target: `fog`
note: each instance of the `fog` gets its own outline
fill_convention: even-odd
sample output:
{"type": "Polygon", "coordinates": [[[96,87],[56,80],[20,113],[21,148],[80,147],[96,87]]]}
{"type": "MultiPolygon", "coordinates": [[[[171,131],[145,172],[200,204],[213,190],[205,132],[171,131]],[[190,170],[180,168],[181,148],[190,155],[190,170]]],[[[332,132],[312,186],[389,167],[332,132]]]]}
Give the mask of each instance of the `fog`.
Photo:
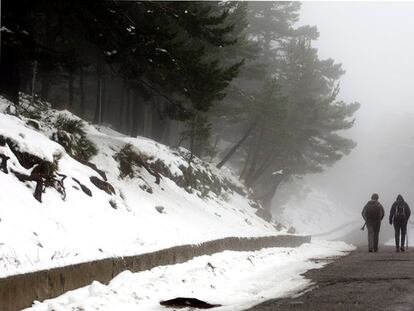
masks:
{"type": "Polygon", "coordinates": [[[301,24],[309,24],[318,26],[320,37],[313,45],[318,48],[320,58],[332,58],[343,65],[346,73],[341,80],[341,90],[339,98],[347,102],[358,101],[362,106],[356,115],[355,127],[345,133],[359,144],[352,153],[321,174],[305,177],[306,183],[325,192],[343,208],[349,209],[358,217],[363,206],[373,192],[378,192],[387,214],[398,193],[402,194],[409,204],[414,208],[414,58],[414,43],[412,39],[414,34],[414,3],[368,2],[306,2],[302,4],[301,17],[301,24]]]}

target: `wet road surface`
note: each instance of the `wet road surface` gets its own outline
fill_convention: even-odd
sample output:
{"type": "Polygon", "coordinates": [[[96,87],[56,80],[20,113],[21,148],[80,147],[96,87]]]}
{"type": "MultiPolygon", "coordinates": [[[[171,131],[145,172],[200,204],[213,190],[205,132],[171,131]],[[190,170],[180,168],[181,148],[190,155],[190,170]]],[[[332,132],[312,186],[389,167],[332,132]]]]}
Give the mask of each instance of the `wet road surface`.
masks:
{"type": "MultiPolygon", "coordinates": [[[[322,269],[311,270],[304,274],[306,278],[312,280],[314,284],[306,291],[297,297],[271,300],[258,305],[248,310],[255,311],[286,310],[391,310],[395,311],[406,310],[414,310],[414,247],[403,253],[396,253],[394,246],[380,246],[379,253],[369,253],[365,244],[359,247],[348,255],[336,259],[322,269]]],[[[348,238],[354,237],[356,241],[364,232],[354,232],[348,238]]]]}

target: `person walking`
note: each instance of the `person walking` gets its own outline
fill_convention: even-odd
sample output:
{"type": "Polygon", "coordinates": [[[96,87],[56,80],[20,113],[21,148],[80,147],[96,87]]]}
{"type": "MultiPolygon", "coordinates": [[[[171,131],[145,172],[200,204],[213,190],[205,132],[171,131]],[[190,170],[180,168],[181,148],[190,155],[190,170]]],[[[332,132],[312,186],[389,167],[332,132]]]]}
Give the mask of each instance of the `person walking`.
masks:
{"type": "Polygon", "coordinates": [[[371,195],[371,200],[367,202],[362,211],[362,216],[365,221],[367,227],[368,233],[368,246],[369,252],[378,252],[378,245],[380,226],[385,213],[382,205],[378,202],[379,196],[375,193],[371,195]]]}
{"type": "Polygon", "coordinates": [[[407,223],[411,213],[410,209],[408,205],[404,200],[401,194],[399,194],[396,199],[391,208],[389,219],[390,225],[394,224],[395,236],[395,243],[397,252],[401,251],[404,252],[405,250],[404,246],[407,229],[407,223]]]}

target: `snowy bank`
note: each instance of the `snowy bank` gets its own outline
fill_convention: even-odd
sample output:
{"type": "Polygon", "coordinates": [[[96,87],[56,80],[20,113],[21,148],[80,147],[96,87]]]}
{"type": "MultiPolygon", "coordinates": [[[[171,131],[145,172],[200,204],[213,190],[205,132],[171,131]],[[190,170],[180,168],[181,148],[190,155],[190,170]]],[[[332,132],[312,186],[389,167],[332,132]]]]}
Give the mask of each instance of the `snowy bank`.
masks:
{"type": "Polygon", "coordinates": [[[270,248],[255,252],[237,252],[227,251],[209,256],[198,257],[186,263],[162,267],[158,267],[151,270],[138,273],[124,272],[117,276],[107,285],[95,282],[88,286],[65,294],[57,298],[43,302],[35,302],[33,307],[25,310],[41,311],[60,310],[99,310],[103,311],[118,310],[166,310],[159,305],[159,301],[179,297],[194,297],[215,304],[223,305],[214,310],[242,310],[266,300],[295,294],[305,289],[311,285],[311,281],[304,278],[301,274],[310,269],[320,268],[327,263],[318,259],[342,256],[354,248],[342,242],[334,242],[318,241],[303,245],[298,248],[270,248]]]}

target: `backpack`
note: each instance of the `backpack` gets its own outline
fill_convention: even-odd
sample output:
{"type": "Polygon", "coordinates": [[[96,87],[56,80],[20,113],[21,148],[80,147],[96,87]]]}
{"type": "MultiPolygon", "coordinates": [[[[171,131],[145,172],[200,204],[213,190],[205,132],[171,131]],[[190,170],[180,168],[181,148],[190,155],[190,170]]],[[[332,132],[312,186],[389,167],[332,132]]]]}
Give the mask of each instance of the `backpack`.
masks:
{"type": "Polygon", "coordinates": [[[379,203],[370,201],[371,202],[368,202],[365,213],[367,219],[374,220],[380,220],[381,216],[381,210],[379,207],[379,203]]]}
{"type": "Polygon", "coordinates": [[[399,220],[401,220],[405,219],[405,206],[404,202],[399,203],[396,207],[395,214],[395,218],[399,220]]]}

